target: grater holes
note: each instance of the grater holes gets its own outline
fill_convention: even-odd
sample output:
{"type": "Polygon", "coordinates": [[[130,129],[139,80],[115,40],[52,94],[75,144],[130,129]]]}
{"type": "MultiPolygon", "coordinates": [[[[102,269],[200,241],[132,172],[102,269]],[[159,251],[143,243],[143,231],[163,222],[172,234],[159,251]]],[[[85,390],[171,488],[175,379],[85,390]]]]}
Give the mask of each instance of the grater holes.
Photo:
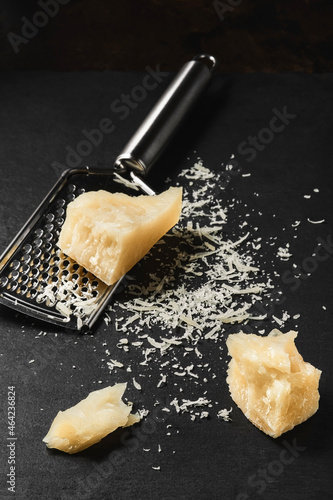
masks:
{"type": "Polygon", "coordinates": [[[55,224],[59,226],[62,226],[64,222],[64,219],[61,217],[57,217],[59,218],[55,219],[55,224]]]}
{"type": "Polygon", "coordinates": [[[58,255],[54,255],[54,257],[53,255],[50,261],[50,265],[52,266],[53,265],[58,265],[60,261],[60,257],[58,255]]]}
{"type": "Polygon", "coordinates": [[[41,238],[38,238],[34,239],[32,245],[34,246],[32,247],[39,248],[42,246],[43,242],[41,238]]]}
{"type": "Polygon", "coordinates": [[[68,190],[70,193],[74,193],[75,190],[76,192],[76,185],[73,184],[69,184],[68,186],[68,190]]]}
{"type": "MultiPolygon", "coordinates": [[[[0,288],[4,288],[21,296],[25,295],[27,299],[35,299],[37,295],[42,295],[43,290],[50,284],[54,285],[57,288],[59,280],[60,267],[69,267],[71,261],[54,245],[54,241],[60,232],[59,225],[63,223],[62,215],[65,213],[64,207],[66,203],[64,199],[56,201],[57,209],[57,214],[51,212],[44,215],[44,225],[33,230],[31,239],[21,247],[20,253],[16,259],[11,262],[8,271],[7,276],[1,278],[0,284],[0,288]],[[64,262],[64,266],[60,265],[64,262]]],[[[66,271],[64,275],[65,280],[70,278],[70,272],[66,271]]],[[[51,301],[46,305],[50,306],[54,305],[54,301],[51,301]]]]}
{"type": "Polygon", "coordinates": [[[38,292],[37,289],[30,289],[30,287],[26,295],[27,298],[34,299],[38,296],[38,292]]]}
{"type": "Polygon", "coordinates": [[[40,281],[39,284],[40,285],[36,288],[35,289],[38,293],[38,298],[40,298],[40,300],[43,296],[45,301],[46,295],[43,295],[43,293],[48,284],[46,281],[40,281]]]}
{"type": "Polygon", "coordinates": [[[59,208],[63,207],[66,203],[67,202],[63,199],[58,199],[56,202],[56,207],[59,208]]]}
{"type": "Polygon", "coordinates": [[[32,253],[33,249],[32,245],[28,243],[23,246],[22,251],[23,254],[21,258],[22,265],[17,269],[17,271],[11,273],[14,278],[18,279],[20,275],[19,271],[27,273],[29,269],[29,265],[33,257],[32,253]]]}
{"type": "Polygon", "coordinates": [[[45,302],[46,298],[46,297],[41,294],[38,294],[37,296],[37,290],[35,295],[36,299],[36,302],[40,304],[44,302],[45,302]]]}
{"type": "Polygon", "coordinates": [[[73,275],[72,273],[71,280],[75,283],[77,283],[80,277],[79,274],[75,273],[73,275]]]}
{"type": "Polygon", "coordinates": [[[51,232],[47,232],[46,234],[45,232],[44,238],[46,242],[50,242],[53,238],[53,234],[51,232]]]}
{"type": "Polygon", "coordinates": [[[24,254],[21,259],[21,261],[25,264],[29,264],[31,260],[31,255],[29,254],[24,254]]]}
{"type": "Polygon", "coordinates": [[[46,280],[41,280],[39,283],[39,285],[37,289],[38,291],[42,292],[48,284],[46,280]]]}
{"type": "Polygon", "coordinates": [[[43,215],[42,221],[22,247],[15,261],[10,264],[6,277],[1,279],[0,287],[9,289],[26,301],[30,300],[37,301],[41,308],[50,309],[54,307],[64,315],[73,314],[78,317],[83,317],[91,312],[90,298],[98,298],[100,291],[100,282],[84,268],[62,252],[56,245],[57,239],[64,221],[67,203],[86,191],[73,185],[69,187],[63,198],[54,200],[49,212],[43,215]],[[84,310],[84,304],[88,299],[87,310],[84,310]]]}
{"type": "Polygon", "coordinates": [[[46,251],[43,256],[44,263],[45,262],[49,262],[51,258],[51,253],[47,251],[46,251]]]}
{"type": "Polygon", "coordinates": [[[53,213],[49,213],[45,215],[45,219],[48,223],[52,223],[54,221],[55,215],[53,213]]]}
{"type": "MultiPolygon", "coordinates": [[[[8,297],[14,301],[16,296],[18,303],[30,308],[32,314],[36,314],[50,318],[55,317],[54,323],[59,324],[68,321],[75,326],[78,318],[77,325],[88,322],[102,301],[109,293],[108,288],[94,276],[65,255],[63,255],[57,245],[57,238],[63,225],[66,214],[67,203],[85,192],[82,186],[86,187],[85,173],[83,181],[77,182],[75,175],[71,181],[74,187],[69,187],[68,183],[61,186],[57,193],[48,200],[48,206],[38,223],[34,222],[34,226],[29,233],[23,233],[19,245],[10,259],[4,273],[6,277],[1,280],[2,272],[0,276],[0,294],[6,298],[6,287],[12,279],[8,275],[14,270],[19,271],[16,292],[8,292],[8,297]],[[40,306],[36,301],[36,296],[45,297],[45,301],[39,299],[40,306]],[[17,270],[11,263],[16,259],[17,270]],[[49,267],[42,267],[43,263],[48,263],[49,267]],[[63,263],[65,259],[69,260],[64,267],[63,263]],[[30,255],[31,259],[25,256],[22,260],[23,255],[30,255]],[[57,300],[52,300],[54,296],[57,300]]],[[[104,187],[104,176],[101,183],[96,176],[98,189],[104,187]]],[[[11,284],[11,288],[15,288],[16,284],[14,279],[11,284]]]]}
{"type": "Polygon", "coordinates": [[[11,291],[15,291],[17,289],[18,285],[17,281],[15,280],[10,280],[7,285],[7,289],[11,291]]]}
{"type": "Polygon", "coordinates": [[[73,201],[74,201],[75,197],[75,194],[73,193],[71,193],[67,195],[67,202],[69,203],[73,201]]]}
{"type": "Polygon", "coordinates": [[[9,281],[7,276],[1,276],[0,281],[0,286],[1,288],[6,287],[7,283],[8,285],[8,281],[9,281]]]}
{"type": "Polygon", "coordinates": [[[44,273],[42,274],[46,274],[47,272],[50,268],[50,266],[48,262],[43,262],[40,267],[40,270],[44,273]]]}
{"type": "Polygon", "coordinates": [[[27,298],[32,299],[36,298],[37,294],[38,293],[36,289],[29,289],[26,295],[27,298]]]}
{"type": "Polygon", "coordinates": [[[27,284],[29,280],[29,276],[25,274],[24,274],[20,276],[18,280],[19,283],[22,287],[22,285],[26,285],[27,284]]]}
{"type": "Polygon", "coordinates": [[[72,267],[69,267],[68,270],[71,276],[71,280],[72,279],[77,281],[81,276],[80,268],[73,269],[72,267]]]}
{"type": "Polygon", "coordinates": [[[53,247],[52,243],[50,242],[48,242],[44,244],[44,251],[48,253],[51,252],[51,251],[53,247]]]}
{"type": "Polygon", "coordinates": [[[64,216],[65,212],[64,208],[58,208],[55,212],[55,214],[57,218],[62,217],[64,216]]]}
{"type": "Polygon", "coordinates": [[[30,266],[27,264],[23,264],[20,268],[20,272],[24,274],[28,274],[30,269],[30,266]]]}
{"type": "Polygon", "coordinates": [[[13,260],[10,266],[13,269],[17,269],[19,268],[21,264],[18,260],[14,260],[14,262],[13,260]]]}
{"type": "Polygon", "coordinates": [[[38,268],[41,263],[40,259],[36,258],[34,258],[31,263],[32,266],[36,268],[38,268]]]}
{"type": "Polygon", "coordinates": [[[52,232],[54,228],[54,224],[50,223],[47,223],[44,227],[45,231],[48,232],[52,232]]]}
{"type": "Polygon", "coordinates": [[[48,307],[54,307],[57,302],[57,299],[55,298],[47,297],[45,301],[45,305],[48,307]]]}
{"type": "Polygon", "coordinates": [[[60,270],[58,266],[54,266],[50,268],[49,274],[54,277],[57,275],[58,275],[58,274],[60,270]]]}
{"type": "Polygon", "coordinates": [[[38,279],[34,278],[32,280],[31,278],[28,284],[28,287],[32,289],[37,289],[39,285],[39,283],[38,279]]]}
{"type": "Polygon", "coordinates": [[[36,247],[35,247],[32,252],[31,254],[32,256],[37,258],[41,256],[42,252],[42,250],[40,248],[36,247]]]}
{"type": "Polygon", "coordinates": [[[23,284],[23,286],[22,284],[18,290],[18,293],[22,295],[25,295],[27,293],[28,289],[27,285],[23,284]]]}
{"type": "Polygon", "coordinates": [[[35,237],[36,238],[40,238],[42,237],[44,232],[43,231],[41,228],[37,228],[33,233],[33,234],[35,237]]]}
{"type": "Polygon", "coordinates": [[[30,275],[33,277],[37,277],[39,274],[39,272],[37,268],[36,267],[32,267],[30,270],[30,275]]]}
{"type": "Polygon", "coordinates": [[[24,254],[28,254],[31,253],[32,250],[32,246],[29,244],[27,244],[23,246],[22,250],[24,254]]]}
{"type": "Polygon", "coordinates": [[[20,274],[18,270],[14,270],[9,274],[8,278],[9,276],[9,279],[16,280],[19,278],[20,274]]]}

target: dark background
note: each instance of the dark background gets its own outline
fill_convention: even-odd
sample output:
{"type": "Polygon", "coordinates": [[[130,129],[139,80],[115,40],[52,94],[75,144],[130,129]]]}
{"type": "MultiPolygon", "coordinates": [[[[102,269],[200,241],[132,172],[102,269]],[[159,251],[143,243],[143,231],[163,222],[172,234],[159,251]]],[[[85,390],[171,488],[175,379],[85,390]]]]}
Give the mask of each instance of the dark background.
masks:
{"type": "Polygon", "coordinates": [[[32,37],[28,43],[19,45],[19,51],[16,55],[8,38],[8,32],[21,36],[24,15],[30,22],[41,8],[37,1],[29,0],[0,0],[1,47],[0,52],[0,69],[16,69],[29,70],[44,69],[62,71],[101,70],[144,70],[146,66],[160,64],[161,68],[170,71],[178,69],[185,60],[200,52],[212,52],[220,61],[219,72],[269,72],[299,72],[312,73],[333,72],[333,43],[332,34],[333,4],[330,0],[258,0],[254,1],[236,0],[222,2],[198,0],[123,0],[119,2],[104,0],[63,0],[57,15],[49,17],[47,24],[39,29],[38,35],[32,37]]]}

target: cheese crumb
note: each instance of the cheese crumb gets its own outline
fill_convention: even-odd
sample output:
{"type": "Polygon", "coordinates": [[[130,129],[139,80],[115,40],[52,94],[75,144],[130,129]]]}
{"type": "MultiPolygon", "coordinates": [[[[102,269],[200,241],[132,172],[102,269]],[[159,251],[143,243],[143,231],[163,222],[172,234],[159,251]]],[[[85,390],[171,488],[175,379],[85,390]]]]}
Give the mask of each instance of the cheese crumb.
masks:
{"type": "Polygon", "coordinates": [[[232,408],[229,409],[231,410],[227,410],[226,408],[219,410],[217,414],[218,418],[223,419],[225,421],[230,421],[232,420],[230,416],[230,414],[232,410],[232,408]]]}
{"type": "Polygon", "coordinates": [[[134,377],[133,378],[133,385],[137,390],[141,391],[142,388],[140,384],[136,381],[134,377]]]}

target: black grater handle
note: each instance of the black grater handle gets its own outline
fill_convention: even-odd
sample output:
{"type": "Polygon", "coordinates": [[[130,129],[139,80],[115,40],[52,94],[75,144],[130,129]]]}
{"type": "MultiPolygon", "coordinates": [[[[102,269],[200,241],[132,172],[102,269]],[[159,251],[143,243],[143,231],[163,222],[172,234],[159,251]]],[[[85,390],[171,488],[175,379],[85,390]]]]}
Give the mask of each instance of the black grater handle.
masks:
{"type": "Polygon", "coordinates": [[[155,105],[139,128],[116,159],[115,168],[126,168],[145,176],[159,157],[182,121],[209,82],[217,63],[212,55],[202,54],[195,57],[184,65],[155,105]]]}

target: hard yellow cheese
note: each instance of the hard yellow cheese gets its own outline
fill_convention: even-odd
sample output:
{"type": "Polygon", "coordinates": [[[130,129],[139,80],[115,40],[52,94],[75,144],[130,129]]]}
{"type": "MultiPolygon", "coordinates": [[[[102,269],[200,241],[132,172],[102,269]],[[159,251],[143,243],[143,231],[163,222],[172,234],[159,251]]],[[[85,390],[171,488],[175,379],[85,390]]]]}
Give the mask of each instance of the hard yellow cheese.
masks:
{"type": "Polygon", "coordinates": [[[152,196],[144,195],[132,197],[123,193],[112,193],[102,190],[83,193],[68,205],[66,218],[59,237],[58,245],[62,251],[108,285],[113,284],[131,269],[151,248],[163,235],[177,223],[181,212],[182,198],[182,188],[171,188],[158,195],[152,196]]]}
{"type": "Polygon", "coordinates": [[[294,343],[297,333],[293,331],[283,334],[277,330],[273,330],[268,336],[264,337],[251,334],[238,333],[229,335],[227,342],[228,351],[232,358],[229,364],[227,380],[232,398],[250,421],[260,429],[269,435],[275,438],[311,417],[318,410],[319,395],[318,388],[321,371],[303,360],[294,343]]]}
{"type": "Polygon", "coordinates": [[[50,428],[43,440],[46,444],[48,448],[55,448],[70,454],[79,452],[98,442],[104,437],[118,428],[131,425],[140,420],[140,416],[131,414],[131,405],[127,405],[121,400],[126,387],[126,383],[120,383],[110,387],[106,387],[102,389],[91,392],[87,397],[74,406],[64,411],[59,411],[52,423],[50,428]]]}

